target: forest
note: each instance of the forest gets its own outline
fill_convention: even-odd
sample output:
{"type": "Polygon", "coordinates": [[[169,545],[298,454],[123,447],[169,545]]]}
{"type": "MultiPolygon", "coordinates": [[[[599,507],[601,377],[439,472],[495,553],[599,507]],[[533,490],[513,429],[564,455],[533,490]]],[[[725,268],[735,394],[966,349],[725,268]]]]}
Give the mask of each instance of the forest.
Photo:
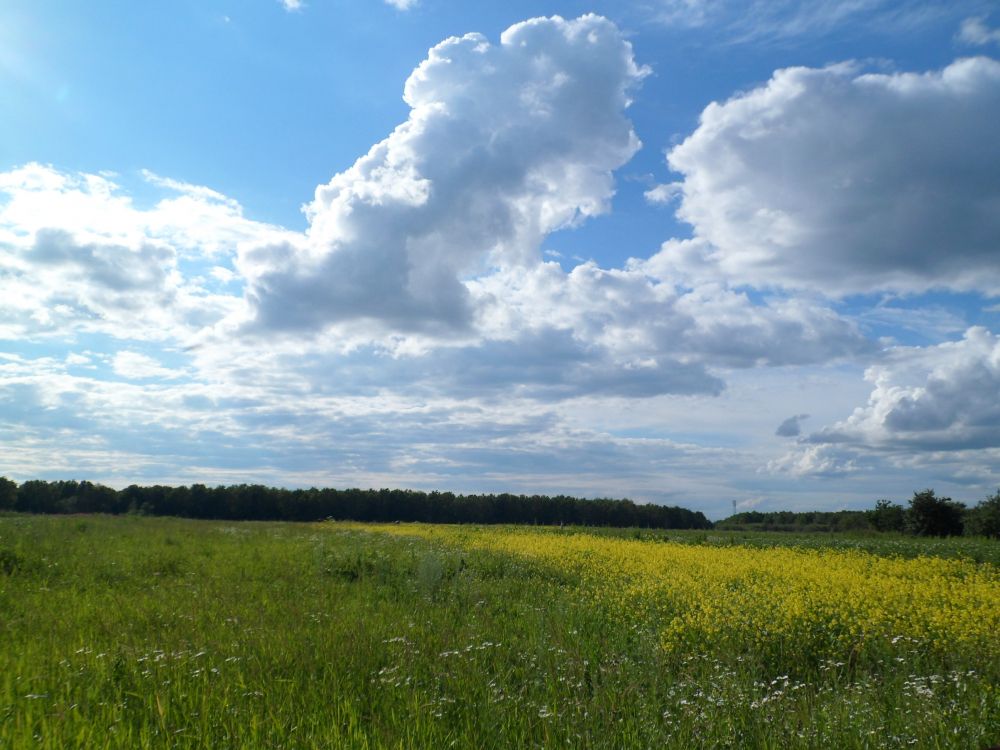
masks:
{"type": "Polygon", "coordinates": [[[289,489],[250,484],[209,487],[198,483],[190,486],[133,485],[120,490],[83,480],[29,480],[20,484],[0,476],[0,511],[54,514],[95,513],[171,516],[201,519],[279,521],[345,520],[349,521],[553,525],[663,529],[687,529],[747,532],[764,531],[819,533],[851,532],[856,533],[886,532],[919,536],[979,536],[1000,538],[1000,490],[971,507],[928,489],[915,492],[906,506],[881,498],[868,510],[814,511],[744,511],[714,523],[701,512],[680,507],[636,503],[628,499],[587,499],[563,495],[465,494],[405,489],[289,489]]]}
{"type": "Polygon", "coordinates": [[[707,529],[713,526],[704,514],[679,507],[635,503],[627,499],[585,499],[563,495],[459,494],[401,489],[287,489],[245,484],[211,487],[200,484],[179,487],[132,485],[120,490],[87,481],[63,480],[53,481],[29,480],[19,484],[0,476],[0,510],[51,514],[96,513],[171,516],[203,519],[313,521],[327,519],[372,522],[397,522],[568,525],[688,529],[707,529]]]}

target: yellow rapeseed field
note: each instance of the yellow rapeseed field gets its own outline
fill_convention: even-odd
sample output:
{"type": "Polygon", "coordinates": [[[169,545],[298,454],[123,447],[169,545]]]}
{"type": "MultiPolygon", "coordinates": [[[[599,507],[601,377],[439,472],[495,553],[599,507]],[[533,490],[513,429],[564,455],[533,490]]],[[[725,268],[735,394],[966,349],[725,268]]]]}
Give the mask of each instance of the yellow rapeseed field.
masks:
{"type": "Polygon", "coordinates": [[[606,537],[572,531],[534,530],[528,528],[350,524],[349,528],[422,538],[467,549],[510,554],[580,576],[584,593],[625,621],[656,624],[662,648],[667,652],[764,651],[787,660],[802,657],[851,660],[863,653],[908,650],[994,659],[1000,656],[1000,570],[969,561],[926,557],[902,559],[855,551],[696,545],[606,537]]]}

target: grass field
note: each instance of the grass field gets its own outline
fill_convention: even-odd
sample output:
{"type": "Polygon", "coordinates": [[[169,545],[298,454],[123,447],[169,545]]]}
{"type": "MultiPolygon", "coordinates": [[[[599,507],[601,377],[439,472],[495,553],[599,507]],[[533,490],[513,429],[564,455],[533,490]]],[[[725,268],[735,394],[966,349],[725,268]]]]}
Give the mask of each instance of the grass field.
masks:
{"type": "Polygon", "coordinates": [[[923,544],[920,540],[624,532],[589,534],[574,530],[336,524],[233,523],[126,517],[0,516],[0,748],[49,747],[489,748],[493,747],[980,748],[1000,741],[1000,572],[992,543],[959,540],[923,544]]]}

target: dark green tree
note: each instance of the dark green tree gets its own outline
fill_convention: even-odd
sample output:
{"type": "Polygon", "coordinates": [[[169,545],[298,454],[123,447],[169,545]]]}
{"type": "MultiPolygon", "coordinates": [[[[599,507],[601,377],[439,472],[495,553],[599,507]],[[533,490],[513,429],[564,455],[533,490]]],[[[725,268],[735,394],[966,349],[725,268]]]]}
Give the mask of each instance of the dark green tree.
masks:
{"type": "Polygon", "coordinates": [[[972,535],[980,535],[1000,539],[1000,489],[988,497],[967,512],[965,520],[965,533],[972,535]]]}
{"type": "Polygon", "coordinates": [[[933,489],[927,489],[920,492],[915,492],[906,515],[907,529],[912,533],[923,536],[942,536],[961,535],[963,531],[963,517],[966,505],[946,497],[937,497],[933,489]]]}
{"type": "Polygon", "coordinates": [[[866,511],[867,518],[872,527],[881,532],[900,532],[904,530],[905,524],[905,509],[901,505],[893,503],[886,499],[878,499],[874,509],[866,511]]]}
{"type": "Polygon", "coordinates": [[[28,480],[21,484],[18,490],[15,509],[22,512],[37,513],[60,513],[61,487],[56,483],[50,483],[43,480],[28,480]]]}
{"type": "Polygon", "coordinates": [[[14,510],[17,498],[17,492],[18,488],[15,482],[5,477],[0,477],[0,511],[7,510],[14,510]]]}

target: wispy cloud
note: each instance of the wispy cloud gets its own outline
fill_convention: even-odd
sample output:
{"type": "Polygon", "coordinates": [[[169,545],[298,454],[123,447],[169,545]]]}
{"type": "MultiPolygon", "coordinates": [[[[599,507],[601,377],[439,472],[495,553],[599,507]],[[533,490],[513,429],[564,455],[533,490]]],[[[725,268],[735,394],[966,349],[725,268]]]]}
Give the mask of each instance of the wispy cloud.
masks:
{"type": "Polygon", "coordinates": [[[163,378],[170,379],[181,377],[183,373],[175,369],[164,367],[160,361],[147,355],[131,351],[123,350],[116,353],[112,362],[112,366],[115,373],[129,379],[163,378]]]}
{"type": "Polygon", "coordinates": [[[1000,28],[992,28],[987,25],[984,17],[972,17],[964,20],[960,28],[959,37],[961,41],[971,45],[982,46],[992,44],[1000,44],[1000,28]]]}
{"type": "Polygon", "coordinates": [[[899,33],[919,26],[936,23],[981,4],[974,0],[946,1],[942,0],[788,0],[659,0],[650,6],[655,19],[664,25],[685,28],[707,28],[729,42],[760,42],[764,40],[783,40],[828,34],[847,27],[879,29],[887,33],[899,33]]]}

